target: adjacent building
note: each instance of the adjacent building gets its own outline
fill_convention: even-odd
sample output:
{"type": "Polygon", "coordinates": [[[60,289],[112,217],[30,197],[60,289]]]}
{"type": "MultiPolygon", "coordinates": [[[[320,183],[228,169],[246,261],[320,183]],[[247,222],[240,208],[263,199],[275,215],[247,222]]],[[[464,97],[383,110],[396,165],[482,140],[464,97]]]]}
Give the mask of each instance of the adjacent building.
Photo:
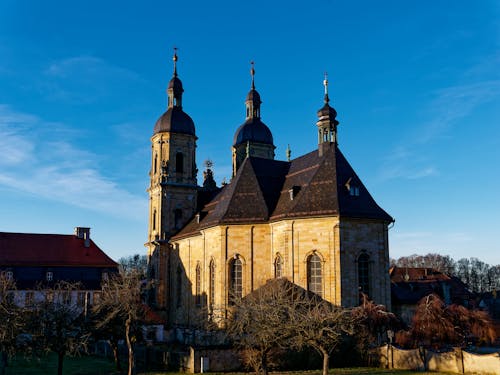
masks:
{"type": "Polygon", "coordinates": [[[15,281],[17,291],[16,295],[17,303],[22,306],[28,306],[41,297],[44,290],[48,290],[61,280],[78,284],[80,289],[71,295],[72,303],[76,303],[84,307],[89,306],[99,298],[102,281],[107,279],[110,275],[118,272],[118,264],[105,254],[90,238],[90,228],[76,227],[74,235],[48,234],[16,233],[0,232],[0,270],[6,278],[15,281]]]}

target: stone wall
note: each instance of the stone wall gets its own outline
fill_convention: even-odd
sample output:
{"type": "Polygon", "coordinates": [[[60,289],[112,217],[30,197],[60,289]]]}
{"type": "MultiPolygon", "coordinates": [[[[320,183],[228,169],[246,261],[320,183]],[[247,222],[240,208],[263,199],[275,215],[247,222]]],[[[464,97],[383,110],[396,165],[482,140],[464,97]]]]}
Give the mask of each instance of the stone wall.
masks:
{"type": "Polygon", "coordinates": [[[466,352],[459,348],[454,348],[452,351],[440,353],[422,349],[405,350],[386,345],[377,349],[381,366],[397,369],[416,370],[443,371],[453,373],[496,374],[500,375],[500,353],[484,354],[478,354],[466,352]]]}

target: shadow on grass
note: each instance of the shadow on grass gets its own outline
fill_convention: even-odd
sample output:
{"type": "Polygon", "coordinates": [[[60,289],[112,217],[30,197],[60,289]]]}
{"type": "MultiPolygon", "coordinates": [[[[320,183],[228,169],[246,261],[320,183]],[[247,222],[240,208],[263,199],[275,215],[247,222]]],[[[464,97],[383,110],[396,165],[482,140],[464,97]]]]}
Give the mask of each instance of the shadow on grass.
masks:
{"type": "MultiPolygon", "coordinates": [[[[115,375],[120,373],[115,371],[115,367],[113,362],[107,359],[93,356],[82,356],[78,357],[65,357],[63,367],[63,375],[115,375]]],[[[57,374],[57,355],[52,354],[39,358],[19,356],[9,361],[5,374],[8,375],[34,375],[57,374]]]]}

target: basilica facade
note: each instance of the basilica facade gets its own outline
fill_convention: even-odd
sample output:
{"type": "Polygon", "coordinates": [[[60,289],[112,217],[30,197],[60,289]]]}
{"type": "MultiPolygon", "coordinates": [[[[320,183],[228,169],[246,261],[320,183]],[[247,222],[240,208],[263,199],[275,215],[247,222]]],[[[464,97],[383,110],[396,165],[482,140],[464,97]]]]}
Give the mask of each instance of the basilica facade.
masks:
{"type": "Polygon", "coordinates": [[[196,145],[197,139],[193,120],[184,112],[182,104],[183,87],[177,73],[177,56],[174,54],[174,72],[167,89],[168,109],[156,122],[151,140],[152,154],[149,192],[149,227],[147,247],[154,290],[153,300],[159,310],[163,310],[169,325],[189,327],[196,324],[200,316],[209,316],[230,306],[233,298],[242,297],[263,285],[270,279],[283,277],[335,304],[348,307],[358,305],[362,291],[377,303],[390,307],[388,228],[394,220],[377,204],[338,147],[336,111],[330,104],[326,77],[323,104],[317,113],[316,127],[304,123],[303,132],[317,131],[319,147],[304,155],[284,161],[275,160],[273,136],[269,128],[261,119],[261,98],[255,87],[253,65],[251,71],[251,87],[246,99],[245,121],[235,132],[232,149],[233,176],[230,182],[219,188],[213,179],[210,162],[206,164],[202,186],[197,183],[196,145]]]}

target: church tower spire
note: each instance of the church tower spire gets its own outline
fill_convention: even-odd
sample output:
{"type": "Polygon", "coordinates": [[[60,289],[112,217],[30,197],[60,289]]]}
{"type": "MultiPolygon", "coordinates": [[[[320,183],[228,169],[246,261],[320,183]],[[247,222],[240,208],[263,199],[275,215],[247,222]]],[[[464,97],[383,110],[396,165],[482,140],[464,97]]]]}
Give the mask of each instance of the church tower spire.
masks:
{"type": "Polygon", "coordinates": [[[252,60],[250,72],[251,76],[251,88],[247,95],[245,102],[246,112],[246,117],[245,121],[236,131],[233,141],[232,153],[233,169],[233,176],[234,176],[245,158],[251,156],[269,159],[274,159],[274,147],[272,134],[268,127],[261,121],[260,107],[262,102],[259,94],[255,88],[255,72],[254,63],[252,60]]]}
{"type": "Polygon", "coordinates": [[[168,242],[187,222],[194,214],[196,209],[197,197],[196,136],[194,123],[190,116],[182,110],[182,95],[184,91],[177,72],[177,51],[175,47],[173,58],[173,76],[169,82],[167,89],[168,103],[167,110],[156,122],[151,140],[152,160],[151,158],[150,184],[147,190],[149,197],[149,222],[147,247],[150,263],[150,276],[159,286],[155,293],[155,303],[161,307],[165,307],[170,287],[170,270],[168,266],[172,251],[168,242]]]}
{"type": "Polygon", "coordinates": [[[317,112],[318,120],[316,124],[318,128],[318,145],[320,156],[323,154],[325,148],[326,148],[333,144],[335,147],[338,145],[337,132],[337,127],[339,123],[336,119],[337,113],[334,108],[330,106],[329,102],[330,102],[328,91],[328,76],[326,71],[323,82],[324,88],[324,104],[322,108],[317,112]]]}
{"type": "Polygon", "coordinates": [[[177,52],[177,48],[174,47],[174,54],[172,59],[173,61],[173,76],[169,83],[167,90],[168,102],[168,108],[178,107],[182,109],[182,95],[184,91],[181,80],[178,78],[177,69],[177,63],[178,59],[177,52]]]}

